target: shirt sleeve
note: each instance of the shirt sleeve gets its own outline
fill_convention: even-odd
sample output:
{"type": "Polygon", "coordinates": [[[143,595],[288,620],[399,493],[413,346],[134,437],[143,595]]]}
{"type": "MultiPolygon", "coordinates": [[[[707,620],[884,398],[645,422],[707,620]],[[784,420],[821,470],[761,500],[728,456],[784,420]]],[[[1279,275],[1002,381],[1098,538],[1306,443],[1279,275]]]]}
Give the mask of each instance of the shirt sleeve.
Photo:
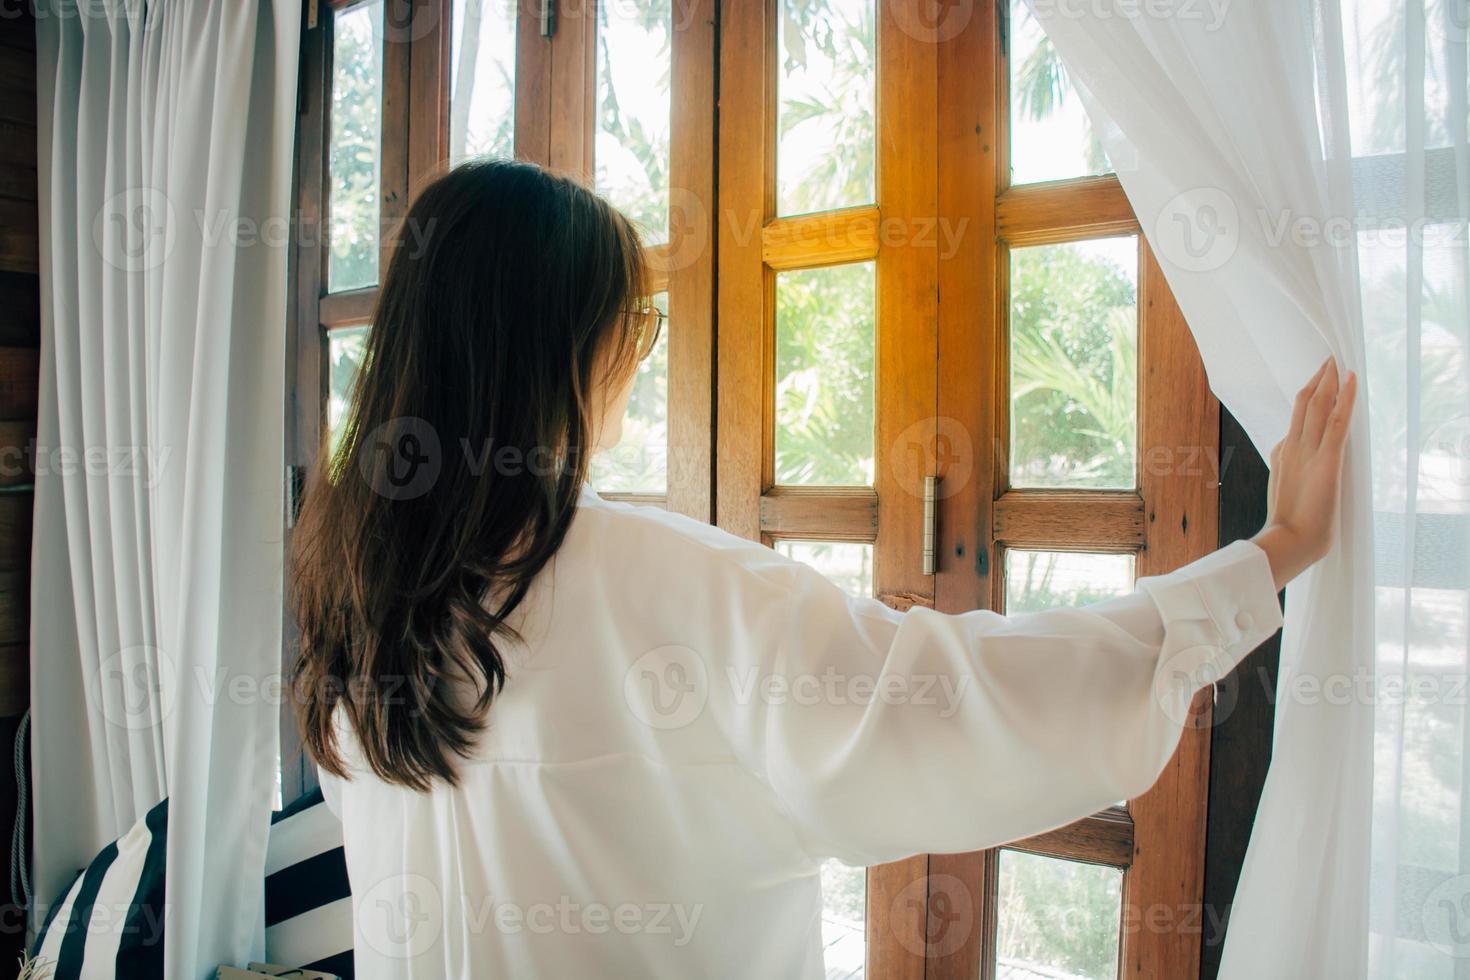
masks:
{"type": "Polygon", "coordinates": [[[812,569],[785,572],[786,608],[757,631],[767,649],[752,660],[757,676],[732,677],[731,711],[748,741],[741,749],[771,788],[814,857],[835,857],[855,865],[880,863],[919,852],[959,852],[991,847],[1061,826],[1149,790],[1176,748],[1196,690],[1221,678],[1281,625],[1280,607],[1266,555],[1251,542],[1239,542],[1170,574],[1141,580],[1133,594],[1090,606],[1009,617],[982,611],[950,616],[922,608],[899,614],[875,600],[848,597],[812,569]]]}

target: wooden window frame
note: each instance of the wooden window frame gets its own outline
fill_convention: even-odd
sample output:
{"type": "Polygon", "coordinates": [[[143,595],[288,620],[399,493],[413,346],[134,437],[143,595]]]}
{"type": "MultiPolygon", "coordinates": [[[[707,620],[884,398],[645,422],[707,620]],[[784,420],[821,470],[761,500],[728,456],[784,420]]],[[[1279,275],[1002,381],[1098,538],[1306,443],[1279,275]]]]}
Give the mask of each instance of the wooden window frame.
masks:
{"type": "MultiPolygon", "coordinates": [[[[958,420],[978,445],[997,448],[975,456],[975,476],[962,490],[940,500],[936,607],[944,611],[1004,607],[1004,551],[1006,547],[1134,553],[1138,576],[1161,574],[1209,553],[1218,545],[1218,488],[1208,461],[1218,460],[1219,412],[1192,337],[1115,175],[1009,186],[1009,79],[1006,2],[981,6],[965,30],[941,44],[941,213],[977,228],[941,265],[939,417],[958,420]],[[1125,235],[1138,235],[1139,390],[1137,491],[1012,490],[1007,479],[1009,428],[1009,249],[1125,235]],[[966,369],[975,363],[992,366],[980,384],[966,369]],[[1168,455],[1163,466],[1152,463],[1158,450],[1168,455]],[[1180,391],[1204,395],[1180,399],[1180,391]]],[[[1212,698],[1206,690],[1196,697],[1181,743],[1154,787],[1123,809],[1113,808],[1051,833],[1007,845],[1012,849],[1124,869],[1119,976],[1198,976],[1212,698]]],[[[930,959],[928,977],[993,978],[998,850],[974,854],[930,856],[931,908],[970,908],[978,925],[972,937],[951,954],[930,959]]]]}
{"type": "MultiPolygon", "coordinates": [[[[669,242],[649,249],[649,288],[652,293],[667,291],[669,306],[667,486],[664,492],[607,493],[605,497],[663,507],[709,523],[713,518],[715,252],[711,217],[717,213],[715,169],[716,0],[672,0],[671,65],[670,219],[669,242]]],[[[517,79],[517,156],[594,186],[596,28],[597,0],[559,0],[555,31],[550,40],[539,35],[540,0],[523,0],[519,19],[517,79]],[[522,66],[528,63],[541,69],[522,90],[522,66]]]]}
{"type": "MultiPolygon", "coordinates": [[[[333,332],[370,324],[379,285],[330,292],[327,278],[330,226],[330,90],[335,19],[346,11],[378,1],[384,6],[379,159],[380,163],[379,274],[387,268],[413,188],[434,174],[448,153],[448,86],[451,0],[308,0],[303,12],[294,193],[297,202],[295,244],[291,261],[293,302],[288,313],[286,384],[288,426],[286,436],[287,480],[299,495],[304,477],[315,464],[325,442],[329,362],[323,355],[333,332]]],[[[306,755],[295,723],[293,698],[287,697],[282,711],[280,739],[282,799],[285,804],[317,787],[316,771],[306,755]]],[[[282,670],[288,675],[300,647],[293,616],[286,617],[282,670]]],[[[295,514],[288,514],[285,540],[288,555],[295,514]]]]}
{"type": "MultiPolygon", "coordinates": [[[[751,538],[874,542],[875,592],[898,609],[920,604],[951,612],[1003,607],[1005,548],[1132,553],[1139,576],[1163,573],[1214,550],[1217,521],[1216,487],[1207,468],[1150,465],[1151,449],[1163,448],[1174,458],[1218,459],[1218,411],[1191,336],[1115,176],[1009,187],[1007,150],[1008,78],[1002,5],[977,5],[962,31],[933,43],[901,30],[887,2],[879,5],[877,204],[797,217],[778,217],[775,204],[775,1],[726,0],[721,9],[721,54],[717,523],[751,538]],[[1121,235],[1138,237],[1139,425],[1137,489],[1121,491],[1011,489],[1008,484],[1008,250],[1121,235]],[[866,260],[878,263],[876,479],[873,488],[785,487],[774,483],[774,296],[776,272],[866,260]],[[953,439],[967,440],[968,479],[939,496],[936,575],[920,572],[921,502],[914,490],[928,474],[944,477],[953,439]],[[941,216],[970,229],[948,255],[880,245],[872,235],[875,220],[941,216]],[[897,438],[928,444],[920,464],[894,446],[897,438]],[[880,380],[896,372],[904,377],[901,394],[880,380]],[[1207,393],[1180,406],[1177,391],[1207,393]],[[750,215],[763,233],[752,240],[750,215]]],[[[1198,973],[1199,942],[1188,917],[1202,896],[1210,698],[1200,694],[1179,749],[1152,791],[1134,801],[1008,848],[1119,868],[1125,872],[1119,975],[1186,976],[1198,973]],[[1138,925],[1154,909],[1177,917],[1164,933],[1138,925]]],[[[870,870],[868,881],[868,976],[991,978],[998,851],[958,855],[924,855],[870,870]],[[949,935],[956,911],[969,916],[963,943],[949,935]],[[927,901],[894,903],[920,887],[927,901]]]]}
{"type": "MultiPolygon", "coordinates": [[[[777,20],[775,0],[723,0],[720,21],[720,167],[717,491],[716,523],[730,532],[761,541],[815,539],[872,543],[874,593],[895,608],[934,605],[933,576],[922,574],[920,549],[926,464],[918,456],[894,450],[900,441],[932,442],[937,381],[938,249],[881,244],[878,221],[901,222],[937,215],[939,134],[936,114],[914,109],[938,104],[937,47],[902,31],[890,3],[877,5],[876,202],[797,217],[780,216],[776,202],[777,20]],[[872,487],[777,486],[774,471],[774,408],[776,273],[867,260],[875,261],[875,467],[872,487]]],[[[902,900],[925,890],[926,855],[869,869],[867,877],[867,976],[887,978],[924,976],[926,905],[902,900]]]]}
{"type": "MultiPolygon", "coordinates": [[[[1216,454],[1220,410],[1212,397],[1176,400],[1177,391],[1209,392],[1194,344],[1115,176],[1008,187],[1005,5],[976,5],[961,31],[933,42],[904,31],[888,1],[878,4],[877,203],[802,217],[779,217],[775,203],[775,0],[673,0],[671,179],[695,239],[652,250],[655,284],[670,290],[669,474],[666,494],[629,495],[755,538],[872,542],[876,594],[897,608],[924,605],[951,612],[1002,606],[1004,548],[1124,551],[1136,554],[1138,575],[1161,574],[1214,548],[1218,499],[1210,475],[1146,465],[1151,446],[1216,454]],[[1006,483],[1008,249],[1122,234],[1139,235],[1139,483],[1137,491],[1011,490],[1006,483]],[[774,301],[776,272],[874,260],[877,282],[875,484],[865,488],[785,487],[774,484],[774,301]],[[922,478],[945,474],[947,438],[968,439],[969,478],[937,501],[938,548],[935,575],[922,574],[922,478]],[[942,217],[967,225],[952,251],[882,244],[874,232],[881,220],[942,217]],[[895,450],[899,442],[928,449],[917,456],[895,450]]],[[[325,292],[332,18],[357,2],[311,1],[305,13],[296,178],[298,210],[287,370],[287,462],[306,470],[317,458],[324,434],[325,345],[331,330],[369,323],[378,289],[325,292]]],[[[1125,922],[1150,909],[1197,910],[1201,898],[1211,701],[1202,693],[1178,752],[1153,790],[1128,805],[1009,847],[1125,869],[1125,922]]],[[[869,871],[869,977],[990,978],[997,852],[918,856],[869,871]],[[944,932],[955,908],[970,916],[964,941],[956,945],[944,932]]],[[[590,0],[559,0],[553,37],[540,35],[541,0],[521,0],[516,43],[515,154],[591,182],[595,123],[595,4],[590,0]]],[[[403,214],[413,189],[442,167],[448,151],[451,0],[384,0],[413,19],[385,40],[382,155],[383,228],[403,214]]],[[[1120,975],[1187,976],[1198,974],[1200,938],[1183,922],[1162,938],[1151,927],[1122,929],[1120,975]]],[[[288,710],[282,714],[283,786],[287,802],[315,785],[288,710]]],[[[289,624],[284,649],[288,665],[297,646],[289,624]]],[[[393,237],[384,233],[382,269],[393,237]]]]}

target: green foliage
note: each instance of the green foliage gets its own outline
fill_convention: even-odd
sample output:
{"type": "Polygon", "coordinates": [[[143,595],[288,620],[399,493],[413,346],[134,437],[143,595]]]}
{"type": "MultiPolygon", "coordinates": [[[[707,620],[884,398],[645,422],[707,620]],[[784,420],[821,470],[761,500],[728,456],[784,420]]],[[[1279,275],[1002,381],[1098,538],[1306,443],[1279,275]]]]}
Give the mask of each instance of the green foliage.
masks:
{"type": "Polygon", "coordinates": [[[776,419],[775,476],[779,484],[861,485],[872,483],[874,464],[874,265],[864,263],[821,269],[782,273],[777,280],[776,419]]]}
{"type": "Polygon", "coordinates": [[[822,864],[821,875],[824,908],[828,914],[855,924],[863,924],[865,917],[866,893],[866,869],[849,867],[833,859],[822,864]]]}
{"type": "Polygon", "coordinates": [[[1127,592],[1131,585],[1126,576],[1110,574],[1113,562],[1129,562],[1125,556],[1067,555],[1059,556],[1051,552],[1008,551],[1006,570],[1006,612],[1011,613],[1031,612],[1057,608],[1085,606],[1127,592]],[[1083,564],[1087,573],[1085,585],[1075,584],[1079,576],[1075,569],[1078,564],[1083,564]]]}
{"type": "Polygon", "coordinates": [[[855,596],[871,596],[873,592],[873,545],[868,543],[811,541],[807,540],[785,540],[776,542],[776,550],[782,554],[811,566],[847,594],[855,596]]]}
{"type": "Polygon", "coordinates": [[[1076,976],[1111,980],[1117,975],[1119,938],[1121,926],[1121,873],[1116,870],[1004,850],[998,892],[997,950],[1000,957],[1062,969],[1076,976]]]}
{"type": "MultiPolygon", "coordinates": [[[[669,149],[667,120],[655,120],[649,113],[667,111],[670,83],[673,13],[670,0],[648,0],[639,4],[598,5],[598,54],[596,92],[598,149],[619,150],[621,165],[615,170],[601,160],[597,164],[596,186],[635,223],[650,242],[667,241],[669,221],[669,149]],[[612,41],[613,34],[632,30],[650,38],[657,53],[652,75],[641,78],[658,100],[652,105],[632,104],[629,95],[619,89],[609,65],[629,55],[612,41]],[[633,173],[626,172],[627,160],[633,162],[633,173]],[[615,30],[609,18],[619,17],[615,30]]],[[[598,455],[593,461],[591,477],[593,485],[606,492],[664,492],[668,481],[668,333],[678,327],[671,324],[647,359],[639,367],[619,446],[598,455]]],[[[660,309],[667,311],[667,294],[653,298],[660,309]]]]}
{"type": "Polygon", "coordinates": [[[629,104],[626,96],[619,92],[610,67],[619,53],[626,64],[627,54],[616,50],[610,38],[610,4],[598,4],[598,67],[596,83],[598,146],[617,146],[636,162],[639,173],[614,181],[611,170],[600,160],[597,166],[597,186],[641,229],[649,242],[666,242],[669,219],[669,131],[667,119],[642,118],[651,111],[667,111],[671,79],[671,40],[673,11],[670,0],[645,0],[639,4],[616,4],[619,31],[634,28],[655,40],[657,76],[652,79],[652,90],[658,93],[659,101],[653,106],[629,104]]]}
{"type": "Polygon", "coordinates": [[[328,352],[328,391],[327,418],[329,455],[335,457],[342,440],[346,420],[357,377],[362,364],[369,328],[365,326],[333,330],[329,335],[328,352]]]}
{"type": "Polygon", "coordinates": [[[813,59],[831,67],[821,78],[812,80],[800,97],[782,90],[778,116],[778,158],[780,205],[782,214],[800,214],[872,202],[876,191],[875,67],[877,63],[875,11],[872,1],[840,2],[833,0],[783,0],[780,10],[780,37],[784,73],[805,70],[813,59]],[[790,151],[794,135],[823,139],[832,151],[820,154],[806,171],[793,172],[782,153],[783,144],[790,151]]]}
{"type": "Polygon", "coordinates": [[[1017,486],[1130,487],[1135,484],[1137,373],[1136,285],[1121,269],[1072,245],[1017,249],[1011,256],[1012,477],[1017,486]]]}
{"type": "MultiPolygon", "coordinates": [[[[1069,99],[1077,97],[1067,70],[1056,53],[1049,37],[1042,33],[1038,44],[1023,58],[1013,74],[1011,89],[1012,109],[1015,119],[1024,117],[1036,122],[1043,121],[1063,107],[1069,99]]],[[[1105,151],[1088,118],[1084,116],[1084,158],[1089,173],[1106,173],[1109,169],[1105,151]]],[[[1040,28],[1024,0],[1011,0],[1011,21],[1013,25],[1024,23],[1040,28]]]]}
{"type": "Polygon", "coordinates": [[[381,83],[382,79],[381,38],[382,4],[371,4],[337,16],[335,26],[331,92],[331,135],[329,152],[330,206],[328,285],[334,292],[374,285],[379,276],[381,83]]]}
{"type": "Polygon", "coordinates": [[[456,162],[473,156],[512,157],[514,142],[514,7],[507,9],[503,0],[487,0],[492,5],[487,11],[486,0],[455,0],[454,79],[450,103],[450,158],[456,162]],[[489,69],[490,78],[478,78],[482,63],[489,69]],[[489,96],[489,104],[475,98],[477,92],[489,96]],[[487,41],[498,48],[487,53],[483,48],[487,41]],[[497,31],[510,35],[496,37],[497,31]]]}

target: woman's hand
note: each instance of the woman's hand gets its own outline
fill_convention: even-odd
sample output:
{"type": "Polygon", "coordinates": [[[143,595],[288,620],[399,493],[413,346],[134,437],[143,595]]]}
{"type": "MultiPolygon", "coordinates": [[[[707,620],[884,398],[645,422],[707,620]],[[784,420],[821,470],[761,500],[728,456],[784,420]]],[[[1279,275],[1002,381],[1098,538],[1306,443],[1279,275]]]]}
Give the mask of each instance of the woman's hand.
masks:
{"type": "Polygon", "coordinates": [[[1330,357],[1296,397],[1289,434],[1271,451],[1267,522],[1253,540],[1267,553],[1278,590],[1328,553],[1334,540],[1340,498],[1344,452],[1357,390],[1357,376],[1351,372],[1341,384],[1335,360],[1330,357]]]}

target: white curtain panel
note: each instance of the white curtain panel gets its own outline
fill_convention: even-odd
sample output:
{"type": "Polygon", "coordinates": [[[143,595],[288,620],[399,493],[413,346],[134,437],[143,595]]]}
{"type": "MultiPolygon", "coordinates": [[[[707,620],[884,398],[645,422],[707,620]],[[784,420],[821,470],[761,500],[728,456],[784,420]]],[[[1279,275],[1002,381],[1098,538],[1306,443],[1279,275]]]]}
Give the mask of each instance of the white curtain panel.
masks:
{"type": "Polygon", "coordinates": [[[169,977],[205,977],[221,962],[243,963],[262,951],[262,872],[277,767],[282,566],[283,377],[288,228],[300,10],[299,0],[99,0],[51,5],[37,7],[41,262],[43,326],[33,571],[32,686],[36,897],[41,915],[88,859],[165,796],[170,797],[165,954],[169,977]]]}
{"type": "Polygon", "coordinates": [[[1467,144],[1467,0],[1025,0],[1064,63],[1198,341],[1214,390],[1264,453],[1285,433],[1292,395],[1329,352],[1365,376],[1367,398],[1354,432],[1340,544],[1328,559],[1288,589],[1273,759],[1229,924],[1222,978],[1458,978],[1470,975],[1470,726],[1466,711],[1470,565],[1470,252],[1470,148],[1467,144]]]}

